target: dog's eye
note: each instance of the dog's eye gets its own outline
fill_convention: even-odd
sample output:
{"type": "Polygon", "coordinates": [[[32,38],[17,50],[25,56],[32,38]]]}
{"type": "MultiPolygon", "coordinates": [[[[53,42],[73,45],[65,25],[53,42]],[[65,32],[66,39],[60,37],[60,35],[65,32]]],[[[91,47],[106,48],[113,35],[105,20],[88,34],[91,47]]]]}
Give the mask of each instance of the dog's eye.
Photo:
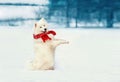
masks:
{"type": "Polygon", "coordinates": [[[43,25],[44,27],[46,26],[44,25],[43,25]]]}
{"type": "Polygon", "coordinates": [[[41,25],[40,28],[42,28],[41,25]]]}

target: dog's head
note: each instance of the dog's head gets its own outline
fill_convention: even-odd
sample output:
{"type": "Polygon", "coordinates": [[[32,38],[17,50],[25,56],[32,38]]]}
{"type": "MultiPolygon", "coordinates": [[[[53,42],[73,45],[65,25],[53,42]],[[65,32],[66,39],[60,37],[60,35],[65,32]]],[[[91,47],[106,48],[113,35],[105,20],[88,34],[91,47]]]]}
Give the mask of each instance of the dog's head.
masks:
{"type": "Polygon", "coordinates": [[[47,25],[48,27],[47,21],[43,18],[41,18],[37,23],[36,21],[35,26],[34,30],[35,34],[37,34],[42,33],[47,31],[47,25]]]}

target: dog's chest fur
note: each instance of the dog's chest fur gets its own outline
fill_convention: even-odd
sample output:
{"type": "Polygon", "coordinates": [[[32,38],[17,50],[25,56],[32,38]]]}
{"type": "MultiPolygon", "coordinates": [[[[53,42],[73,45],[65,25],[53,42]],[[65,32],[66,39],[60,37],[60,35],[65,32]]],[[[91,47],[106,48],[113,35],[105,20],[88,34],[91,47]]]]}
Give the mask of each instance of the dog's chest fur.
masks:
{"type": "Polygon", "coordinates": [[[34,49],[35,57],[33,61],[33,66],[34,68],[32,69],[52,69],[54,65],[54,56],[55,48],[53,44],[53,41],[51,40],[46,41],[45,43],[39,40],[35,40],[34,43],[34,49]]]}
{"type": "Polygon", "coordinates": [[[34,47],[35,51],[39,51],[37,52],[42,53],[44,54],[49,52],[50,54],[54,52],[55,48],[52,40],[50,40],[48,41],[44,42],[46,43],[42,42],[36,42],[34,43],[34,47]]]}

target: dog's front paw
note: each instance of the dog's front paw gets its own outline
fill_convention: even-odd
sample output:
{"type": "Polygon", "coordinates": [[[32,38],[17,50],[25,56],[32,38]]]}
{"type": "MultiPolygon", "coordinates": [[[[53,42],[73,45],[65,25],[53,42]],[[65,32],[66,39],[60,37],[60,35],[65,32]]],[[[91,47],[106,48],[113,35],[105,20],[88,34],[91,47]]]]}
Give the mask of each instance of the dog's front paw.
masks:
{"type": "Polygon", "coordinates": [[[65,44],[69,44],[69,41],[63,40],[62,43],[65,44]]]}
{"type": "Polygon", "coordinates": [[[67,44],[69,44],[69,41],[64,42],[67,44]]]}

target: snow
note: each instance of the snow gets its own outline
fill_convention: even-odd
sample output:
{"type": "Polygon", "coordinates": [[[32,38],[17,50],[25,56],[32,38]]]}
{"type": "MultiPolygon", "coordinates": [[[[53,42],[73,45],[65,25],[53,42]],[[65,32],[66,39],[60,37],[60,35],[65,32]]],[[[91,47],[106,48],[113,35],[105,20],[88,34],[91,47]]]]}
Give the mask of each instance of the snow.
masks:
{"type": "Polygon", "coordinates": [[[26,68],[26,62],[34,57],[33,48],[32,29],[30,28],[4,28],[0,28],[0,78],[0,82],[119,82],[120,80],[120,33],[120,29],[62,29],[58,28],[60,29],[54,29],[57,33],[56,39],[57,38],[61,38],[70,41],[70,44],[66,45],[62,45],[57,48],[55,56],[56,64],[56,70],[52,71],[31,71],[26,68]]]}
{"type": "Polygon", "coordinates": [[[50,2],[47,0],[0,0],[0,3],[25,3],[38,4],[48,4],[50,2]]]}
{"type": "Polygon", "coordinates": [[[6,19],[19,17],[20,19],[20,17],[25,18],[34,18],[35,16],[36,15],[32,12],[34,11],[36,7],[32,7],[18,6],[14,7],[16,6],[0,6],[0,18],[2,19],[6,19]]]}

